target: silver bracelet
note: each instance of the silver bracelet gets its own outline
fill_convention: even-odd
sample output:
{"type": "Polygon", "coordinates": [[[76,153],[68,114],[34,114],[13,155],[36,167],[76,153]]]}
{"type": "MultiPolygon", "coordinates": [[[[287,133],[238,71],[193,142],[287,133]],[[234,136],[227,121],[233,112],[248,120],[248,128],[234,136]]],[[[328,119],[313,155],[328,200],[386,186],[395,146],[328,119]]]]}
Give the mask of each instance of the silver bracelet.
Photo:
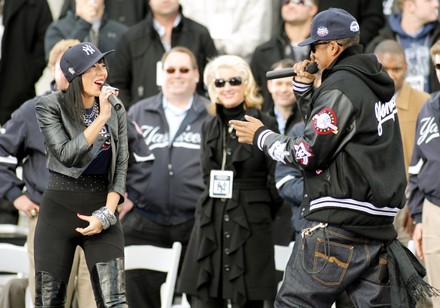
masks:
{"type": "Polygon", "coordinates": [[[104,206],[105,207],[101,207],[101,209],[107,219],[111,226],[115,225],[117,221],[117,218],[111,210],[104,206]]]}
{"type": "Polygon", "coordinates": [[[94,211],[92,215],[96,217],[99,220],[102,225],[104,230],[108,229],[111,226],[115,224],[116,224],[117,220],[116,216],[107,208],[105,207],[106,206],[102,207],[98,210],[94,211]]]}

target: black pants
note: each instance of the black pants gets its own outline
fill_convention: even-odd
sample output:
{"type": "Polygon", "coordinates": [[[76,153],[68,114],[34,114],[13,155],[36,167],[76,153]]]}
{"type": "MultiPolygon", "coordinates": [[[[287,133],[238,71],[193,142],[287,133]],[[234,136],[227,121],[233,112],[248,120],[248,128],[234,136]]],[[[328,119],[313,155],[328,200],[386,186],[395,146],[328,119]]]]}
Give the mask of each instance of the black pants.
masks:
{"type": "MultiPolygon", "coordinates": [[[[181,261],[182,261],[188,244],[194,220],[189,221],[179,225],[172,226],[160,225],[150,220],[135,210],[127,214],[122,221],[126,245],[152,245],[162,247],[171,247],[175,241],[179,241],[182,245],[181,261]]],[[[144,270],[128,270],[126,273],[126,291],[127,301],[130,307],[143,308],[149,308],[160,307],[160,287],[166,278],[166,273],[144,270]]]]}
{"type": "Polygon", "coordinates": [[[75,230],[78,227],[86,227],[89,223],[76,217],[78,212],[84,215],[90,215],[96,210],[105,205],[107,195],[106,191],[95,192],[79,191],[67,191],[47,190],[44,194],[40,209],[39,217],[35,233],[34,245],[35,269],[36,273],[43,271],[53,275],[67,284],[68,282],[76,246],[78,245],[82,247],[84,251],[89,271],[93,269],[94,265],[99,262],[107,262],[113,259],[124,257],[124,239],[120,222],[96,235],[88,236],[84,236],[75,230]]]}

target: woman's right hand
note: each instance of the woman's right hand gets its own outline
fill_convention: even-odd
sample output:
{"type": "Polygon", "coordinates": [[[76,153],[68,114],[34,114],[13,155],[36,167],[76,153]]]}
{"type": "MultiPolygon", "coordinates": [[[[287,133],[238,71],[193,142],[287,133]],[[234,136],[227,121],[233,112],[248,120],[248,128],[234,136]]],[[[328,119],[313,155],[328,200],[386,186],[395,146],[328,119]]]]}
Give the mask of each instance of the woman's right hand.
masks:
{"type": "Polygon", "coordinates": [[[98,219],[98,218],[92,215],[91,216],[83,215],[79,213],[77,213],[77,217],[82,220],[89,222],[89,225],[85,228],[76,228],[75,230],[85,236],[88,236],[97,234],[101,233],[103,229],[103,225],[101,223],[98,219]]]}

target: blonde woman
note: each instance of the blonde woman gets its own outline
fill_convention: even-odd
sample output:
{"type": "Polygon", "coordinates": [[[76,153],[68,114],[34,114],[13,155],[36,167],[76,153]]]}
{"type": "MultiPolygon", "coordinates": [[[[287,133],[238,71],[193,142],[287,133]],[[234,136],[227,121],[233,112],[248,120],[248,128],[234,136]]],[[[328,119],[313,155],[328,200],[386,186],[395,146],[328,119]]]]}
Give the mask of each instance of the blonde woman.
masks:
{"type": "Polygon", "coordinates": [[[254,147],[238,143],[235,133],[227,123],[232,119],[242,119],[245,114],[251,114],[273,129],[277,130],[276,120],[264,114],[260,110],[263,102],[248,64],[241,57],[230,55],[223,55],[212,60],[207,66],[204,73],[204,82],[207,87],[211,100],[215,103],[211,111],[215,116],[212,120],[207,121],[202,128],[202,159],[203,173],[206,189],[199,200],[196,210],[195,224],[183,264],[180,283],[180,290],[190,295],[192,308],[223,307],[228,304],[234,307],[263,307],[264,300],[271,300],[275,298],[276,287],[271,226],[271,217],[281,203],[275,187],[273,178],[275,163],[254,147]]]}

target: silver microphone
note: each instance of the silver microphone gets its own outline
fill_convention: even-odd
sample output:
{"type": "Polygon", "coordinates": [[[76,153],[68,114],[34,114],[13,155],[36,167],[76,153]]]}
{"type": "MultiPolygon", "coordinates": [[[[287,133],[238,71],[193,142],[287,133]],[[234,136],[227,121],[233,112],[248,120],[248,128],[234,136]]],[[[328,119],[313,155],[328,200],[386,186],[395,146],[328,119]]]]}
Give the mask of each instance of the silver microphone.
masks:
{"type": "MultiPolygon", "coordinates": [[[[115,95],[111,94],[108,99],[116,111],[121,110],[122,104],[121,102],[115,95]]],[[[104,84],[101,89],[101,92],[107,90],[107,89],[112,90],[119,91],[119,89],[111,86],[107,84],[104,84]]]]}

